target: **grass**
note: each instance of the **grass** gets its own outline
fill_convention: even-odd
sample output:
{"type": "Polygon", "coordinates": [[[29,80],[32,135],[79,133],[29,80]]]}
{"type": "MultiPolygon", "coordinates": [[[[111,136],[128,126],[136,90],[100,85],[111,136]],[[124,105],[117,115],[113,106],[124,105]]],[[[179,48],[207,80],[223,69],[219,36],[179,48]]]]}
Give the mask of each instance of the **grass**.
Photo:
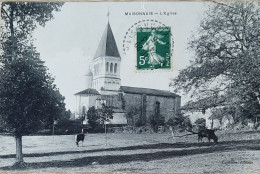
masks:
{"type": "Polygon", "coordinates": [[[26,163],[22,167],[13,165],[15,158],[15,142],[13,137],[5,136],[0,136],[0,170],[6,171],[13,170],[40,171],[67,171],[102,172],[186,172],[214,172],[237,173],[260,173],[260,136],[259,132],[248,131],[246,132],[238,132],[232,131],[227,132],[217,131],[217,135],[219,138],[219,143],[215,144],[211,142],[197,142],[197,135],[192,135],[187,137],[177,138],[172,138],[170,134],[107,134],[108,140],[106,145],[105,134],[86,134],[86,140],[83,145],[80,142],[80,147],[76,147],[73,135],[55,136],[27,136],[23,137],[23,147],[24,159],[26,163]]]}

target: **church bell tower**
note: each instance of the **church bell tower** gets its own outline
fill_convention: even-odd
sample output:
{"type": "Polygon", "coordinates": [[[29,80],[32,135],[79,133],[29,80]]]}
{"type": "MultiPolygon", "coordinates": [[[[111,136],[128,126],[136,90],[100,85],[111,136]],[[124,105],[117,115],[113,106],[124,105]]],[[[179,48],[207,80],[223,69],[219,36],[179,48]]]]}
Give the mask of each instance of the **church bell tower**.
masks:
{"type": "Polygon", "coordinates": [[[97,50],[95,55],[92,61],[93,79],[92,84],[92,88],[97,90],[98,91],[106,90],[109,91],[117,91],[119,88],[121,84],[120,73],[121,59],[116,43],[111,27],[109,21],[102,36],[97,50]]]}

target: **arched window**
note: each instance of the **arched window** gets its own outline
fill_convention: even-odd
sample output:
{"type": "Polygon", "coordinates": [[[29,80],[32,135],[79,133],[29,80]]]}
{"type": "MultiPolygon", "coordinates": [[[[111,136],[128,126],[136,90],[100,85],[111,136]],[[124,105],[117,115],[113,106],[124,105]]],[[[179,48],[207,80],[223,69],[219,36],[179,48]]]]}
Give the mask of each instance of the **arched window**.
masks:
{"type": "Polygon", "coordinates": [[[109,70],[109,63],[107,61],[106,66],[106,72],[110,71],[109,70]]]}
{"type": "Polygon", "coordinates": [[[113,71],[113,63],[111,63],[110,66],[110,73],[114,72],[113,71]]]}
{"type": "Polygon", "coordinates": [[[114,73],[117,73],[117,63],[115,63],[114,69],[114,73]]]}

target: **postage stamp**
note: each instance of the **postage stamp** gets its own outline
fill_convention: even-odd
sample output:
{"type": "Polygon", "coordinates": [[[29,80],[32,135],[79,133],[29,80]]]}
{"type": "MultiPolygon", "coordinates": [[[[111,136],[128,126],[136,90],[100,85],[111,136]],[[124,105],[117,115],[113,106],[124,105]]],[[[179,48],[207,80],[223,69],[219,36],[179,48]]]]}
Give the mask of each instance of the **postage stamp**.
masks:
{"type": "Polygon", "coordinates": [[[160,27],[156,28],[152,27],[150,28],[137,28],[137,41],[135,45],[137,53],[137,58],[136,56],[137,64],[137,68],[138,70],[151,69],[170,69],[171,67],[171,31],[170,27],[160,27]]]}

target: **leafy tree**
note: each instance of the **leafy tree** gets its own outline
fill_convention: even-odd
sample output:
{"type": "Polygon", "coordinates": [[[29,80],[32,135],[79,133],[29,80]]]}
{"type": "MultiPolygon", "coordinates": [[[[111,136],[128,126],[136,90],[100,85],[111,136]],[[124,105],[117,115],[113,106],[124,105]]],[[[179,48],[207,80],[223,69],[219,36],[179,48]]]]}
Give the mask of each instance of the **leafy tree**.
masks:
{"type": "Polygon", "coordinates": [[[107,146],[107,135],[106,126],[106,122],[107,122],[111,119],[113,119],[113,114],[114,112],[112,107],[110,106],[108,106],[103,103],[101,107],[97,109],[98,116],[100,123],[104,125],[105,129],[106,143],[107,146]]]}
{"type": "Polygon", "coordinates": [[[95,130],[98,126],[99,125],[98,120],[99,120],[98,116],[97,111],[93,105],[92,108],[91,106],[87,112],[87,116],[89,125],[90,125],[92,130],[95,131],[95,130]]]}
{"type": "Polygon", "coordinates": [[[166,124],[171,127],[174,131],[177,131],[190,130],[192,126],[191,122],[189,118],[190,117],[184,116],[182,115],[184,114],[179,114],[177,115],[176,115],[169,119],[166,124]]]}
{"type": "Polygon", "coordinates": [[[43,62],[40,60],[39,55],[33,46],[33,41],[32,34],[37,25],[44,26],[47,21],[53,19],[53,11],[58,11],[62,5],[62,3],[48,3],[26,2],[5,2],[1,4],[1,15],[2,19],[1,32],[1,38],[2,50],[0,62],[1,63],[0,72],[0,115],[4,123],[5,128],[14,135],[16,142],[16,164],[23,164],[22,145],[22,136],[35,131],[39,129],[43,126],[47,126],[53,123],[54,119],[57,119],[65,108],[64,99],[60,94],[57,88],[53,83],[54,79],[47,73],[47,68],[43,66],[43,62]]]}
{"type": "Polygon", "coordinates": [[[139,120],[139,116],[140,114],[141,116],[141,107],[134,105],[129,105],[126,109],[126,116],[128,124],[132,125],[130,124],[134,125],[138,122],[140,122],[141,120],[140,121],[138,120],[135,120],[135,116],[136,118],[137,116],[139,120]]]}
{"type": "Polygon", "coordinates": [[[111,106],[108,106],[103,103],[101,107],[97,109],[98,117],[100,121],[101,124],[105,124],[106,125],[105,123],[109,121],[111,119],[113,119],[113,112],[114,114],[113,109],[111,106]]]}
{"type": "Polygon", "coordinates": [[[61,117],[60,118],[60,119],[65,120],[69,120],[72,114],[73,113],[69,110],[71,109],[69,109],[63,112],[61,117]]]}
{"type": "Polygon", "coordinates": [[[152,127],[155,132],[159,131],[158,130],[158,126],[164,126],[165,124],[165,118],[164,117],[160,115],[159,117],[153,116],[152,115],[152,119],[149,120],[149,123],[152,127]]]}
{"type": "Polygon", "coordinates": [[[198,130],[206,129],[206,120],[203,118],[198,118],[195,122],[195,124],[198,130]]]}
{"type": "Polygon", "coordinates": [[[221,110],[231,110],[240,108],[241,111],[251,111],[249,112],[235,112],[240,115],[236,118],[242,119],[244,117],[253,119],[256,115],[260,113],[260,103],[258,102],[260,90],[260,40],[260,12],[259,3],[253,2],[233,2],[226,5],[220,4],[212,5],[205,14],[205,18],[201,21],[199,29],[197,31],[197,35],[193,37],[189,44],[189,50],[194,52],[194,59],[188,67],[180,71],[179,75],[170,83],[177,90],[182,90],[190,95],[192,100],[182,108],[187,111],[196,111],[204,109],[213,108],[221,110]]]}
{"type": "Polygon", "coordinates": [[[30,59],[23,58],[25,59],[17,59],[3,65],[0,69],[0,116],[3,120],[5,129],[13,134],[16,140],[17,148],[16,161],[19,163],[23,162],[22,147],[22,136],[36,131],[48,125],[52,125],[55,118],[60,115],[65,108],[65,105],[63,101],[64,98],[59,94],[58,90],[53,83],[53,79],[46,73],[46,69],[42,66],[40,66],[36,60],[29,58],[30,59]]]}
{"type": "Polygon", "coordinates": [[[45,26],[46,22],[54,18],[53,13],[55,11],[59,11],[63,3],[43,2],[3,2],[1,6],[1,10],[2,24],[3,22],[2,29],[1,37],[2,49],[4,50],[2,58],[2,62],[13,60],[19,58],[24,58],[24,51],[27,49],[28,43],[31,43],[33,39],[32,34],[35,29],[38,25],[45,26]]]}

